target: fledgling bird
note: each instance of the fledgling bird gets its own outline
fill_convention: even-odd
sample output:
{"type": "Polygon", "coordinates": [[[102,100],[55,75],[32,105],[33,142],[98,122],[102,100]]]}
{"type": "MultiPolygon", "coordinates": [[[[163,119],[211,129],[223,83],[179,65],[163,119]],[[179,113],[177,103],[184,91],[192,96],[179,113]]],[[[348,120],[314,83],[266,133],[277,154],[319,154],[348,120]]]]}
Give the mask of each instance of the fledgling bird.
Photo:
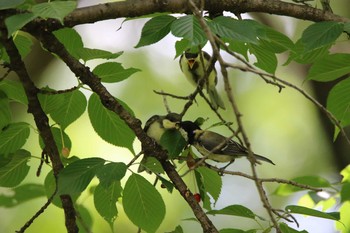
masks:
{"type": "MultiPolygon", "coordinates": [[[[186,52],[181,55],[179,62],[180,67],[185,76],[190,83],[197,87],[199,82],[205,75],[206,69],[210,66],[209,62],[211,57],[206,51],[201,51],[202,56],[198,53],[194,53],[186,52]]],[[[218,109],[218,107],[225,109],[225,106],[216,89],[217,79],[217,73],[215,67],[210,73],[205,81],[203,86],[206,90],[209,96],[211,104],[214,109],[218,109]]]]}
{"type": "MultiPolygon", "coordinates": [[[[224,167],[226,167],[232,163],[233,163],[235,159],[244,156],[248,157],[248,149],[236,142],[224,136],[214,132],[207,130],[203,130],[196,124],[190,121],[185,121],[178,124],[179,129],[186,138],[189,144],[193,145],[203,156],[208,156],[208,159],[218,162],[228,162],[230,163],[224,167]]],[[[253,154],[254,158],[257,160],[256,163],[260,164],[259,160],[267,162],[275,165],[271,160],[263,156],[257,154],[253,154]]]]}
{"type": "MultiPolygon", "coordinates": [[[[177,125],[181,120],[181,115],[180,115],[176,113],[170,113],[168,114],[163,116],[157,115],[155,115],[149,118],[145,124],[144,129],[144,130],[148,136],[154,139],[156,143],[160,144],[160,143],[162,136],[167,130],[176,129],[177,125]]],[[[145,167],[144,165],[146,162],[149,155],[144,155],[144,156],[139,167],[138,168],[138,172],[141,172],[147,169],[145,167]]]]}

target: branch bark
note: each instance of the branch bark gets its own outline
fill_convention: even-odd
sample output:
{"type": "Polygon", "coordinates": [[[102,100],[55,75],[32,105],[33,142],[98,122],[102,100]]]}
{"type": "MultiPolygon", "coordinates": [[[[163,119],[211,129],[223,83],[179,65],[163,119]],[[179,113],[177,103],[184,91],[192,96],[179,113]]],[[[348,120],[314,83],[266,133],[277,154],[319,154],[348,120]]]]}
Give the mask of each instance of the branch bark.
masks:
{"type": "MultiPolygon", "coordinates": [[[[14,44],[12,36],[8,38],[8,34],[5,25],[3,24],[4,20],[0,18],[0,30],[1,34],[0,41],[4,46],[10,58],[10,69],[16,72],[24,88],[28,101],[28,112],[34,116],[34,120],[45,145],[45,153],[49,156],[52,163],[54,177],[57,181],[58,174],[64,168],[60,158],[59,152],[49,125],[49,119],[41,107],[38,97],[38,90],[32,81],[28,73],[15,44],[14,44]]],[[[79,230],[76,224],[74,205],[70,196],[68,195],[61,195],[60,197],[65,215],[65,220],[67,231],[70,233],[77,233],[79,230]]]]}
{"type": "Polygon", "coordinates": [[[71,70],[84,84],[89,86],[92,90],[95,93],[99,96],[102,103],[106,108],[116,113],[134,132],[137,137],[141,142],[144,153],[154,155],[161,163],[168,176],[175,186],[176,188],[187,202],[192,209],[196,218],[200,221],[204,233],[218,233],[218,231],[199,205],[189,190],[184,182],[175,169],[167,160],[168,157],[166,152],[150,138],[147,135],[142,129],[140,120],[139,120],[130,114],[108,91],[101,83],[99,78],[90,71],[88,67],[85,66],[72,56],[68,52],[62,44],[57,39],[53,34],[40,30],[35,35],[42,43],[47,50],[59,56],[71,70]]]}

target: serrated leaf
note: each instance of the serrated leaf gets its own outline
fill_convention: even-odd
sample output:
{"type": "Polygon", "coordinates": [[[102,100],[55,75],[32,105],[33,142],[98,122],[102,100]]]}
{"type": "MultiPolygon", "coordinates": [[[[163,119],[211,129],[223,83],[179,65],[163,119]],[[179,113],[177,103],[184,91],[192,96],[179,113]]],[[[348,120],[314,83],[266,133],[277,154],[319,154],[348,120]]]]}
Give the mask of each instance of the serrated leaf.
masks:
{"type": "Polygon", "coordinates": [[[7,18],[6,17],[5,23],[8,30],[8,37],[9,37],[15,32],[23,27],[28,23],[37,17],[32,13],[22,13],[24,14],[19,14],[13,15],[7,18]]]}
{"type": "Polygon", "coordinates": [[[17,7],[18,6],[24,3],[26,1],[24,0],[3,0],[1,1],[0,2],[0,10],[8,9],[17,7]]]}
{"type": "Polygon", "coordinates": [[[161,223],[164,218],[165,214],[165,205],[163,200],[161,196],[154,186],[149,183],[146,179],[141,176],[136,174],[132,174],[127,181],[124,188],[122,201],[125,213],[132,222],[137,226],[143,229],[147,232],[155,232],[161,223]]]}
{"type": "Polygon", "coordinates": [[[85,61],[85,62],[89,60],[96,59],[114,59],[119,57],[124,52],[121,52],[113,53],[108,51],[97,49],[84,48],[86,47],[83,48],[77,51],[79,57],[85,61]]]}
{"type": "Polygon", "coordinates": [[[37,16],[45,19],[50,18],[58,19],[63,25],[63,20],[65,16],[66,16],[74,10],[77,6],[77,2],[75,1],[62,1],[64,2],[56,1],[51,1],[53,2],[48,2],[44,3],[36,4],[32,7],[32,12],[37,16]]]}
{"type": "Polygon", "coordinates": [[[186,39],[186,40],[190,41],[191,45],[191,47],[200,45],[204,45],[207,41],[206,35],[201,27],[199,22],[197,18],[193,15],[188,15],[181,17],[174,21],[173,22],[171,26],[171,31],[174,36],[186,39]]]}
{"type": "Polygon", "coordinates": [[[196,173],[197,172],[200,174],[202,183],[204,187],[204,191],[209,193],[216,203],[220,195],[222,187],[222,181],[221,176],[219,176],[217,172],[211,169],[204,167],[199,167],[196,169],[196,173]]]}
{"type": "Polygon", "coordinates": [[[52,119],[60,125],[62,129],[64,129],[73,122],[77,119],[83,114],[85,110],[87,105],[87,101],[85,95],[81,92],[78,90],[74,90],[74,91],[66,93],[60,94],[60,95],[64,96],[64,104],[54,111],[53,110],[50,114],[52,118],[52,119]]]}
{"type": "Polygon", "coordinates": [[[168,154],[171,159],[177,158],[180,154],[184,148],[187,144],[187,142],[186,141],[178,130],[166,130],[162,136],[160,140],[160,144],[164,149],[168,151],[168,154]]]}
{"type": "Polygon", "coordinates": [[[70,28],[62,28],[62,29],[54,31],[53,33],[60,42],[62,43],[69,53],[77,59],[80,59],[79,53],[84,47],[82,39],[80,35],[74,29],[70,28]]]}
{"type": "Polygon", "coordinates": [[[86,159],[82,159],[77,161],[70,164],[61,171],[58,178],[58,182],[59,194],[78,194],[85,190],[87,186],[95,175],[97,170],[101,168],[105,162],[105,160],[101,158],[88,158],[86,159]]]}
{"type": "MultiPolygon", "coordinates": [[[[135,134],[134,133],[117,114],[105,108],[102,104],[99,98],[96,94],[92,94],[89,99],[88,108],[89,117],[92,125],[97,134],[103,139],[108,142],[114,145],[128,148],[134,154],[133,147],[133,142],[135,138],[135,134]]],[[[129,109],[124,103],[118,100],[123,106],[129,109]]]]}
{"type": "Polygon", "coordinates": [[[266,38],[262,39],[260,39],[260,41],[259,45],[272,52],[277,53],[281,53],[287,50],[290,50],[294,48],[294,44],[290,38],[283,34],[277,31],[276,31],[269,27],[264,27],[266,38]]]}
{"type": "MultiPolygon", "coordinates": [[[[53,135],[55,143],[61,156],[62,156],[62,150],[63,148],[67,148],[70,152],[72,145],[72,143],[69,137],[65,132],[60,129],[56,127],[51,127],[51,131],[53,135]]],[[[39,144],[42,150],[43,149],[45,148],[45,145],[40,135],[39,136],[39,144]]]]}
{"type": "Polygon", "coordinates": [[[301,39],[305,47],[305,50],[308,51],[312,50],[331,44],[333,44],[335,41],[340,35],[343,32],[344,24],[337,22],[333,22],[329,21],[327,22],[318,22],[311,25],[307,28],[304,31],[302,35],[301,39]]]}
{"type": "MultiPolygon", "coordinates": [[[[46,114],[50,114],[51,112],[55,111],[61,107],[61,105],[64,105],[65,100],[65,96],[61,94],[47,94],[39,93],[38,96],[39,101],[42,108],[46,114]]],[[[48,87],[45,87],[40,90],[47,91],[55,91],[55,90],[48,87]]]]}
{"type": "Polygon", "coordinates": [[[9,163],[4,166],[0,168],[0,186],[7,187],[13,187],[19,185],[27,175],[30,167],[27,165],[28,159],[29,161],[31,154],[27,151],[23,150],[19,150],[14,153],[10,155],[11,159],[9,163]]]}
{"type": "Polygon", "coordinates": [[[216,214],[229,215],[243,217],[254,219],[255,219],[256,215],[251,210],[244,206],[240,205],[231,205],[219,210],[211,210],[207,212],[207,214],[216,215],[216,214]]]}
{"type": "Polygon", "coordinates": [[[172,16],[168,15],[160,15],[162,16],[157,16],[153,18],[146,22],[143,28],[142,27],[141,37],[138,43],[135,47],[136,48],[137,48],[155,43],[159,41],[167,35],[170,31],[170,27],[172,22],[176,20],[176,18],[172,16]]]}
{"type": "MultiPolygon", "coordinates": [[[[296,177],[291,180],[301,184],[308,185],[310,186],[319,188],[324,187],[329,187],[331,186],[329,182],[325,179],[321,177],[315,176],[304,176],[300,177],[296,177]]],[[[287,184],[281,184],[274,192],[275,195],[286,196],[299,191],[305,190],[305,189],[295,186],[287,184]]]]}
{"type": "Polygon", "coordinates": [[[0,129],[2,129],[7,125],[10,123],[11,119],[11,112],[9,102],[9,100],[5,94],[0,89],[0,129]]]}
{"type": "Polygon", "coordinates": [[[329,54],[329,48],[331,47],[331,43],[330,45],[326,45],[316,49],[312,50],[305,50],[305,47],[300,38],[296,43],[293,50],[292,50],[287,62],[283,65],[289,64],[292,60],[294,60],[299,63],[304,64],[312,63],[325,56],[329,54]]]}
{"type": "Polygon", "coordinates": [[[341,188],[340,194],[341,198],[341,202],[349,201],[350,199],[350,183],[343,183],[343,184],[341,188]]]}
{"type": "Polygon", "coordinates": [[[114,62],[107,62],[99,65],[94,68],[93,73],[97,75],[101,80],[103,82],[110,83],[119,82],[126,79],[127,78],[133,74],[141,70],[134,68],[132,68],[124,69],[122,65],[120,63],[114,62]]]}
{"type": "MultiPolygon", "coordinates": [[[[19,33],[13,38],[14,42],[21,56],[21,58],[25,58],[29,53],[31,51],[31,47],[33,44],[32,40],[25,34],[21,33],[19,33]]],[[[10,59],[7,53],[6,54],[6,50],[2,50],[1,52],[0,50],[1,59],[4,61],[9,63],[10,61],[10,59]],[[1,54],[2,53],[4,54],[1,54]]]]}
{"type": "Polygon", "coordinates": [[[258,61],[254,63],[254,65],[263,70],[269,73],[274,74],[276,70],[277,66],[277,59],[276,54],[268,50],[264,49],[264,47],[253,45],[255,44],[251,44],[249,47],[249,50],[252,55],[253,53],[257,60],[258,61]]]}
{"type": "Polygon", "coordinates": [[[100,180],[100,184],[103,188],[107,189],[113,182],[118,181],[119,181],[125,176],[127,168],[126,164],[119,162],[120,163],[112,162],[102,166],[97,172],[96,174],[99,180],[100,180]]]}
{"type": "Polygon", "coordinates": [[[175,46],[176,53],[175,58],[179,57],[181,55],[188,49],[191,47],[191,42],[189,40],[182,38],[184,39],[182,39],[178,41],[176,41],[175,46]]]}
{"type": "Polygon", "coordinates": [[[214,32],[224,39],[229,39],[247,43],[258,44],[258,37],[262,35],[260,34],[262,25],[253,20],[237,20],[230,17],[223,16],[219,16],[214,19],[209,25],[213,32],[214,32]],[[249,28],[249,30],[246,29],[249,28]]]}
{"type": "Polygon", "coordinates": [[[21,148],[25,143],[30,133],[29,124],[22,122],[18,122],[20,123],[14,123],[10,124],[6,127],[0,132],[0,154],[6,155],[7,154],[12,153],[16,151],[21,148]]]}
{"type": "Polygon", "coordinates": [[[350,123],[350,94],[349,96],[350,90],[350,78],[346,78],[348,79],[343,80],[338,83],[331,89],[327,98],[327,108],[340,122],[341,126],[345,127],[349,125],[350,123]]]}
{"type": "Polygon", "coordinates": [[[13,101],[19,102],[26,105],[28,104],[28,101],[23,87],[20,82],[11,80],[2,80],[0,83],[0,90],[4,92],[10,100],[15,100],[13,101]]]}
{"type": "MultiPolygon", "coordinates": [[[[142,161],[140,166],[144,166],[148,172],[149,171],[150,171],[154,173],[159,174],[164,173],[164,170],[162,166],[159,161],[155,158],[150,156],[146,156],[148,157],[144,157],[142,161]]],[[[143,171],[142,169],[141,171],[143,171]]]]}
{"type": "Polygon", "coordinates": [[[2,206],[8,208],[16,206],[28,201],[30,201],[36,198],[40,197],[45,196],[44,186],[41,184],[27,183],[29,184],[24,184],[20,186],[16,187],[12,189],[10,194],[8,193],[4,193],[0,194],[0,206],[2,206]]]}
{"type": "Polygon", "coordinates": [[[294,229],[290,227],[285,223],[281,222],[283,223],[279,223],[279,227],[280,227],[282,233],[308,233],[308,232],[304,230],[300,231],[294,229]]]}
{"type": "Polygon", "coordinates": [[[115,220],[118,214],[116,203],[119,197],[121,197],[122,188],[120,182],[121,181],[114,181],[107,187],[105,187],[100,184],[96,186],[95,190],[94,191],[94,203],[95,207],[98,212],[109,224],[112,228],[113,223],[115,220]]]}
{"type": "Polygon", "coordinates": [[[327,212],[329,213],[323,212],[302,206],[290,205],[285,207],[285,210],[289,212],[289,213],[300,214],[311,216],[328,219],[334,220],[338,221],[340,218],[340,213],[338,212],[327,212]]]}
{"type": "Polygon", "coordinates": [[[317,60],[311,67],[308,73],[307,78],[309,80],[313,80],[325,82],[334,80],[340,77],[349,73],[350,71],[350,54],[332,54],[327,56],[326,56],[321,59],[317,60]]]}

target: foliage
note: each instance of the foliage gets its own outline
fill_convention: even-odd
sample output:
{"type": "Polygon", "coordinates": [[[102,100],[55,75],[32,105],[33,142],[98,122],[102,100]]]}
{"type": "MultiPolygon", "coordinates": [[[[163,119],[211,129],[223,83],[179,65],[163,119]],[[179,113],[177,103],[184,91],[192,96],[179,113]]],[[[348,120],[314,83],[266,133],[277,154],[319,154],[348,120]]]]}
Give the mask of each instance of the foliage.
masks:
{"type": "MultiPolygon", "coordinates": [[[[57,149],[64,168],[48,173],[44,184],[34,184],[22,182],[34,168],[27,165],[28,161],[37,157],[23,147],[30,135],[39,132],[38,143],[44,152],[38,163],[44,163],[47,155],[52,156],[48,146],[48,139],[41,134],[41,125],[32,125],[28,122],[15,122],[10,104],[14,102],[28,106],[36,119],[31,102],[33,98],[22,79],[9,81],[4,74],[0,81],[0,186],[11,188],[12,195],[0,195],[0,206],[9,208],[30,200],[47,195],[49,201],[63,209],[58,196],[63,195],[70,195],[75,202],[82,193],[86,193],[90,184],[96,210],[108,223],[112,228],[121,206],[131,222],[147,232],[156,232],[165,217],[166,208],[161,192],[146,179],[129,168],[132,163],[112,162],[97,157],[81,158],[75,156],[68,158],[72,143],[65,130],[87,111],[92,127],[103,140],[115,146],[127,148],[131,154],[135,155],[133,144],[137,135],[141,141],[142,135],[128,120],[136,116],[126,102],[115,97],[103,99],[100,94],[103,90],[88,85],[76,72],[78,79],[78,85],[66,90],[58,90],[54,87],[40,88],[35,94],[45,115],[50,117],[50,122],[41,122],[50,127],[54,145],[57,149]],[[125,114],[117,114],[120,109],[125,110],[125,114]],[[90,183],[97,178],[97,185],[90,183]],[[113,100],[120,105],[112,106],[113,100]],[[92,94],[86,95],[86,89],[92,94]]],[[[187,50],[198,50],[209,42],[213,46],[209,35],[215,35],[221,44],[218,48],[240,59],[245,66],[245,70],[261,76],[280,88],[288,83],[279,79],[275,75],[280,63],[278,55],[282,53],[289,54],[288,61],[283,65],[288,65],[292,62],[311,65],[305,80],[314,80],[320,82],[329,82],[343,78],[329,91],[326,108],[322,109],[334,124],[336,137],[346,127],[350,125],[350,80],[348,76],[350,69],[350,55],[343,53],[330,53],[331,49],[341,35],[345,32],[349,33],[350,23],[330,21],[313,23],[304,30],[300,38],[295,43],[286,35],[268,26],[251,19],[236,19],[230,16],[208,17],[198,17],[195,7],[192,14],[176,16],[167,13],[152,15],[143,27],[141,36],[135,48],[151,45],[160,41],[169,34],[179,39],[174,45],[177,57],[187,50]]],[[[168,153],[168,158],[177,160],[186,159],[189,167],[195,170],[196,184],[207,215],[224,215],[241,218],[246,218],[263,226],[262,222],[268,221],[268,228],[242,230],[234,227],[222,229],[219,232],[269,232],[273,227],[282,232],[300,232],[285,223],[285,221],[296,221],[292,215],[299,214],[341,222],[349,208],[342,208],[350,202],[350,167],[345,168],[341,173],[344,178],[338,186],[319,176],[296,177],[290,181],[272,180],[281,183],[273,194],[281,196],[289,196],[301,191],[313,201],[309,206],[287,205],[281,213],[272,208],[267,209],[275,216],[277,224],[261,217],[247,207],[239,204],[227,206],[219,210],[215,207],[223,187],[222,178],[215,169],[201,166],[193,168],[186,154],[192,155],[191,150],[183,150],[187,143],[178,131],[168,131],[162,138],[160,143],[168,153]],[[324,207],[322,211],[310,208],[318,204],[324,207]],[[320,188],[329,196],[325,199],[320,194],[320,188]],[[327,206],[327,200],[337,200],[331,206],[327,206]],[[332,212],[326,212],[330,207],[337,208],[332,212]]],[[[0,8],[4,13],[2,19],[0,56],[4,67],[17,68],[13,65],[16,58],[12,57],[6,39],[11,38],[23,60],[32,50],[33,36],[40,41],[42,37],[34,33],[29,25],[56,21],[57,28],[51,33],[64,47],[72,58],[84,65],[92,59],[109,60],[92,68],[91,77],[98,77],[99,83],[118,83],[131,77],[134,73],[143,71],[135,67],[124,68],[122,64],[113,60],[121,56],[124,52],[113,52],[85,47],[82,38],[75,29],[63,26],[67,15],[74,11],[77,5],[75,1],[53,1],[37,4],[31,1],[20,0],[14,1],[7,0],[0,3],[0,8]]],[[[174,186],[181,190],[164,164],[168,161],[151,157],[145,165],[152,171],[171,194],[174,186]],[[169,176],[164,178],[163,173],[164,169],[169,176]]],[[[190,204],[192,193],[188,190],[181,194],[190,204]]],[[[56,51],[46,48],[50,52],[63,59],[56,51]]],[[[173,232],[184,232],[179,225],[173,232]]],[[[252,177],[258,183],[263,183],[263,179],[252,177]]],[[[265,192],[261,186],[257,186],[261,193],[265,192]]],[[[337,228],[343,229],[342,224],[337,224],[337,228]]]]}

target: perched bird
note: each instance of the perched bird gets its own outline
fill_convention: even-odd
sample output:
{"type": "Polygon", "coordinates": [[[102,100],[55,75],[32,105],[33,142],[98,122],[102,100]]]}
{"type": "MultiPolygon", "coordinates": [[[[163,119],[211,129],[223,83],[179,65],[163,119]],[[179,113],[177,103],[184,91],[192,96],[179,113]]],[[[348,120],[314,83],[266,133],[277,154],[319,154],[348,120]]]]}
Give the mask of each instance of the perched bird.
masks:
{"type": "MultiPolygon", "coordinates": [[[[208,159],[218,162],[230,162],[226,167],[233,162],[237,158],[244,156],[248,157],[248,152],[247,148],[236,142],[226,137],[214,132],[207,130],[203,130],[196,124],[190,121],[185,121],[178,124],[179,129],[187,140],[189,144],[193,145],[203,156],[208,156],[208,159]]],[[[263,161],[268,162],[274,165],[274,163],[269,159],[260,155],[254,154],[253,155],[255,159],[263,161]]],[[[256,162],[260,164],[260,162],[256,160],[256,162]]]]}
{"type": "MultiPolygon", "coordinates": [[[[177,125],[181,120],[181,115],[180,115],[176,113],[170,113],[164,116],[156,115],[155,115],[148,119],[146,123],[145,122],[144,130],[148,136],[154,139],[156,143],[160,144],[160,143],[162,136],[167,130],[176,129],[177,125]]],[[[149,155],[144,155],[144,156],[138,169],[138,172],[143,172],[141,171],[147,170],[146,169],[144,165],[146,162],[149,155]]]]}
{"type": "MultiPolygon", "coordinates": [[[[209,61],[211,57],[209,54],[204,51],[201,51],[202,56],[198,53],[194,53],[186,52],[182,54],[180,58],[179,63],[181,70],[184,74],[189,82],[196,86],[198,86],[199,81],[204,78],[206,70],[210,66],[209,61]]],[[[225,106],[216,89],[217,79],[217,73],[214,67],[208,76],[208,77],[204,82],[203,86],[206,90],[209,96],[211,104],[214,109],[218,109],[218,107],[225,109],[225,106]]]]}

